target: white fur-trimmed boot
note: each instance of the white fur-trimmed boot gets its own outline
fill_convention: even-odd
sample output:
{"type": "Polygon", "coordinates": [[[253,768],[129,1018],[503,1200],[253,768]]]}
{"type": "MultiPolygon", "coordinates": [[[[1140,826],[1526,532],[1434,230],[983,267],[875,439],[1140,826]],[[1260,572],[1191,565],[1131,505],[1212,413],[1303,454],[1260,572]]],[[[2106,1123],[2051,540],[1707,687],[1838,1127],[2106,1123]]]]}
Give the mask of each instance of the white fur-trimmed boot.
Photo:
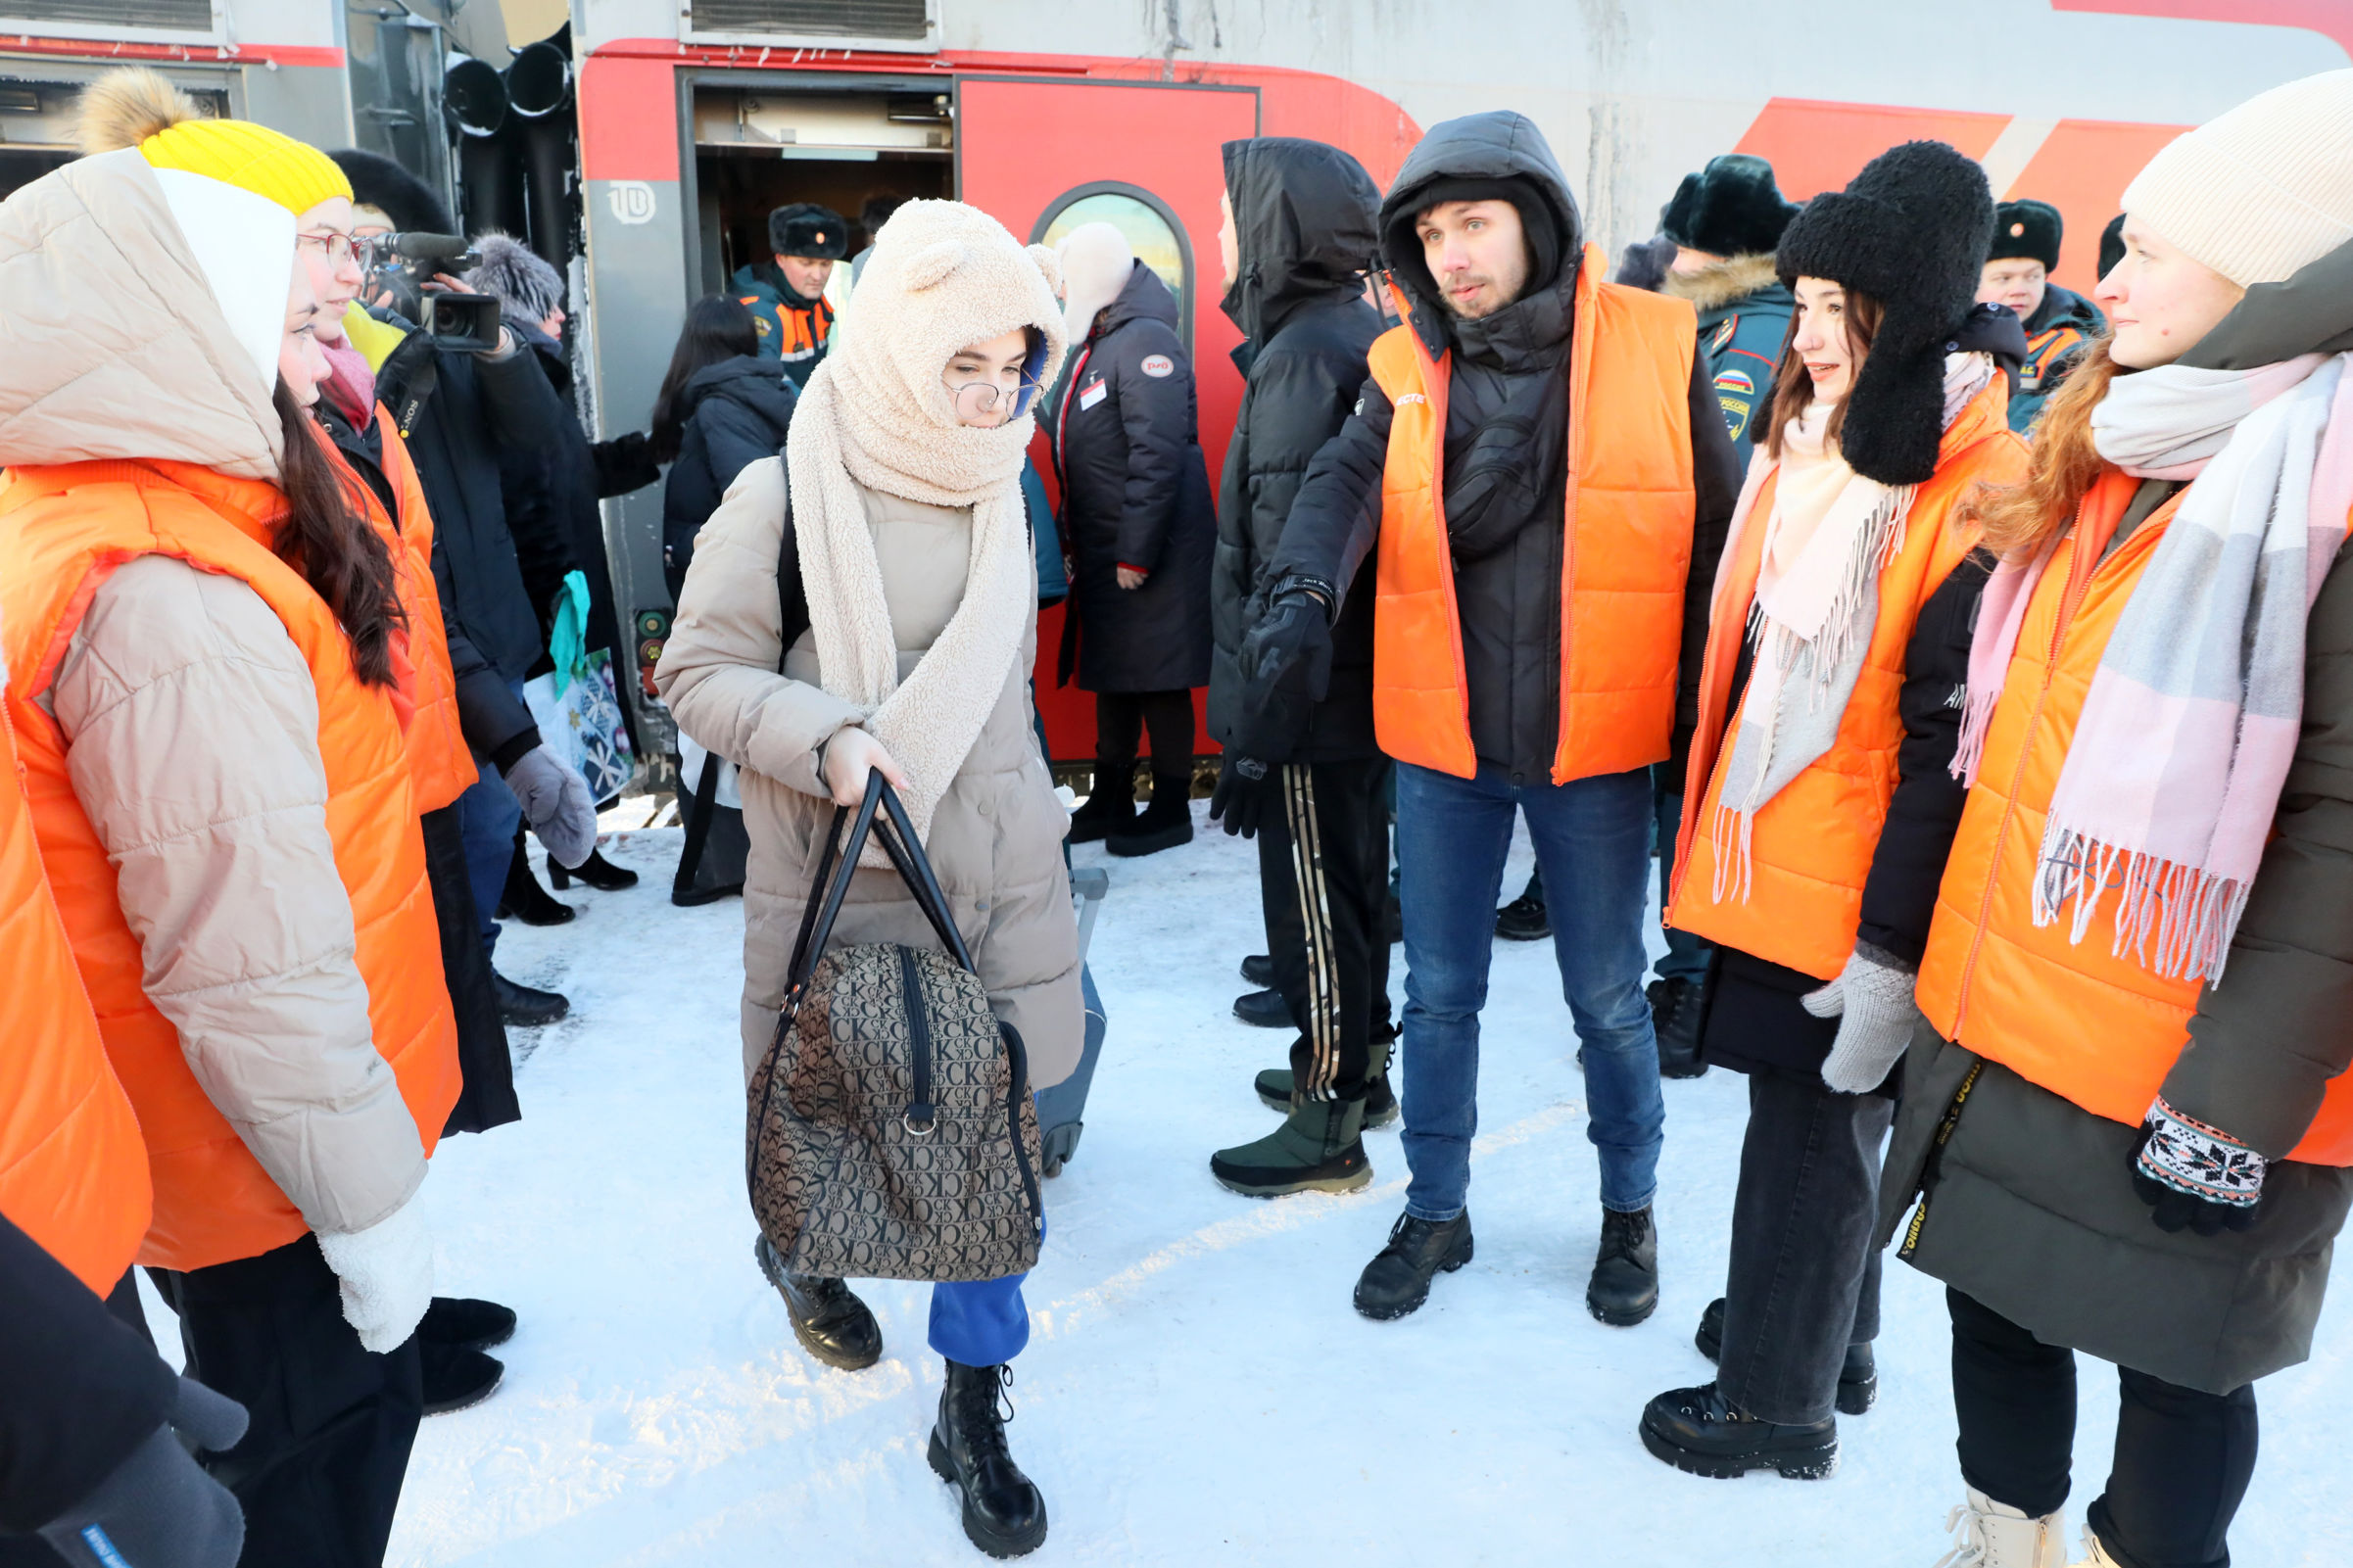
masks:
{"type": "Polygon", "coordinates": [[[1956,1544],[1933,1568],[2068,1568],[2063,1509],[2036,1518],[1994,1500],[1973,1488],[1966,1488],[1966,1502],[1951,1510],[1945,1527],[1955,1533],[1956,1544]]]}

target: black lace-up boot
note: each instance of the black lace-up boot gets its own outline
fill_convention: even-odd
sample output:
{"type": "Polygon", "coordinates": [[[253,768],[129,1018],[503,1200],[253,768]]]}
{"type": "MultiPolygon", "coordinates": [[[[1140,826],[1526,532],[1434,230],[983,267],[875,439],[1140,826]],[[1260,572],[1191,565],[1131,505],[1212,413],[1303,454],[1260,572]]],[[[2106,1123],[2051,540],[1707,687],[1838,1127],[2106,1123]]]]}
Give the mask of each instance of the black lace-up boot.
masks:
{"type": "Polygon", "coordinates": [[[1406,1316],[1424,1304],[1435,1273],[1459,1270],[1473,1258],[1473,1238],[1466,1211],[1447,1221],[1430,1221],[1406,1212],[1395,1222],[1386,1244],[1362,1273],[1354,1294],[1355,1308],[1365,1316],[1382,1321],[1406,1316]]]}
{"type": "Polygon", "coordinates": [[[1010,1455],[1004,1428],[1014,1411],[1004,1391],[1012,1379],[1008,1365],[970,1366],[948,1359],[938,1416],[928,1446],[928,1461],[936,1473],[960,1491],[963,1528],[974,1544],[991,1557],[1008,1558],[1032,1552],[1045,1541],[1048,1525],[1046,1505],[1037,1488],[1027,1478],[1010,1455]]]}
{"type": "Polygon", "coordinates": [[[1657,1236],[1651,1208],[1628,1212],[1604,1210],[1602,1236],[1588,1289],[1588,1308],[1599,1321],[1614,1326],[1632,1326],[1648,1319],[1657,1305],[1657,1236]]]}
{"type": "Polygon", "coordinates": [[[879,1325],[868,1307],[839,1278],[797,1274],[788,1270],[763,1234],[755,1242],[755,1257],[763,1273],[784,1299],[794,1335],[808,1354],[825,1364],[846,1371],[862,1370],[879,1360],[883,1347],[879,1325]]]}

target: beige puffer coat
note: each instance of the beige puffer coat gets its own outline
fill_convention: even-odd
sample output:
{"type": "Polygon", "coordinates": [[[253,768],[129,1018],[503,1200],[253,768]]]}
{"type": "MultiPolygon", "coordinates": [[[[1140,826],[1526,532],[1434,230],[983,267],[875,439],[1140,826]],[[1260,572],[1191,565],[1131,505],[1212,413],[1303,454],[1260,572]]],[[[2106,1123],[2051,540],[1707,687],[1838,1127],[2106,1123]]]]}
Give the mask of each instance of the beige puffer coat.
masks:
{"type": "MultiPolygon", "coordinates": [[[[856,709],[821,689],[812,634],[803,631],[778,674],[781,635],[777,566],[787,543],[787,483],[781,458],[745,467],[700,533],[655,681],[682,731],[710,751],[739,764],[750,852],[745,889],[745,979],[742,1019],[746,1082],[771,1041],[811,878],[835,808],[816,769],[818,747],[860,717],[856,709]]],[[[1076,924],[1061,845],[1069,823],[1035,740],[1028,679],[1034,660],[1035,624],[1032,610],[1020,650],[981,735],[936,809],[926,847],[996,1013],[1020,1030],[1034,1090],[1058,1084],[1079,1063],[1083,1028],[1076,924]]],[[[963,597],[969,551],[970,510],[928,505],[860,487],[904,679],[931,646],[963,597]]],[[[893,871],[859,869],[833,932],[835,943],[939,944],[893,871]]]]}

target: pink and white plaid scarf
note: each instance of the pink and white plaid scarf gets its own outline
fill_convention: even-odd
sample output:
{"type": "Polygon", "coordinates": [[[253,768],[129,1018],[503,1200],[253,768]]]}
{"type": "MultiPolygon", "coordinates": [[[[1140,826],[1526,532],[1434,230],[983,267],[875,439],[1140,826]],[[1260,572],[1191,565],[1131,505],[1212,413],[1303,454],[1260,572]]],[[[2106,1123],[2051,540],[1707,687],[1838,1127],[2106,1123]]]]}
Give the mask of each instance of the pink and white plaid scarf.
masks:
{"type": "MultiPolygon", "coordinates": [[[[2163,366],[2118,377],[2091,419],[2097,451],[2129,475],[2191,482],[2119,618],[2091,682],[2048,812],[2032,906],[2037,926],[2050,926],[2071,903],[2071,940],[2081,942],[2107,892],[2120,893],[2112,949],[2164,976],[2219,980],[2271,828],[2301,726],[2306,616],[2345,535],[2353,494],[2353,355],[2309,355],[2241,372],[2163,366]]],[[[1961,746],[1952,771],[1974,784],[1984,738],[2036,587],[2056,551],[2056,539],[2031,557],[2003,561],[1988,586],[1971,655],[1961,746]]]]}

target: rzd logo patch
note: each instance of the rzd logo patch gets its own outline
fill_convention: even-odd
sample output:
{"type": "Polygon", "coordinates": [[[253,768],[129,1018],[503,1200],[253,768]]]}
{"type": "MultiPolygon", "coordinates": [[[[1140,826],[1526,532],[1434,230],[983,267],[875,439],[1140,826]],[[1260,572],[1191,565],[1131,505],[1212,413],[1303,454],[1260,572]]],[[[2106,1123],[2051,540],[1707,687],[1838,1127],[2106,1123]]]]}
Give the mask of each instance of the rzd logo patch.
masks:
{"type": "Polygon", "coordinates": [[[1172,375],[1176,367],[1172,358],[1164,355],[1154,355],[1146,356],[1142,360],[1139,367],[1144,375],[1156,378],[1166,378],[1172,375]]]}

